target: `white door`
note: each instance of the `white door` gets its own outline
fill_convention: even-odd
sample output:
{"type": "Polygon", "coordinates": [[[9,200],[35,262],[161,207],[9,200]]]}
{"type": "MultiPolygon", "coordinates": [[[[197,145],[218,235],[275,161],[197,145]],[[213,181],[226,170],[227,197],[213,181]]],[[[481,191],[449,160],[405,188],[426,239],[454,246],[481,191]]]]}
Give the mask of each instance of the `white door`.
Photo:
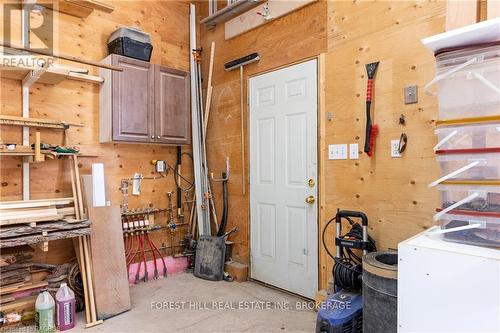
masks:
{"type": "Polygon", "coordinates": [[[305,203],[308,197],[317,198],[317,60],[312,60],[250,78],[249,83],[250,153],[251,277],[255,279],[310,298],[314,298],[318,283],[317,238],[317,200],[312,203],[305,203]]]}

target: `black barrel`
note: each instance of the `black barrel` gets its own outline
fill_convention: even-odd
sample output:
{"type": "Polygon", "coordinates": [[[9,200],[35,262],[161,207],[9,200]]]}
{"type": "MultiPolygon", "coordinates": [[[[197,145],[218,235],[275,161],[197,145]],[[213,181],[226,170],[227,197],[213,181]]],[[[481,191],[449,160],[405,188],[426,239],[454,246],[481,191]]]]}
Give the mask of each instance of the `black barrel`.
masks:
{"type": "Polygon", "coordinates": [[[398,261],[397,252],[380,251],[369,253],[363,256],[363,272],[362,276],[363,284],[363,332],[372,333],[397,333],[397,263],[398,261]]]}

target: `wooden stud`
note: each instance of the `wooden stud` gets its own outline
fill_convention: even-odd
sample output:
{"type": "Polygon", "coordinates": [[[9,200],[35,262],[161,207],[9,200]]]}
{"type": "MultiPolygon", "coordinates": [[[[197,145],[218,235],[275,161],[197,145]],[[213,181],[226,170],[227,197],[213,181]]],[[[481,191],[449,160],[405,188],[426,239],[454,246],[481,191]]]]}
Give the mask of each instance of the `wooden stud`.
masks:
{"type": "Polygon", "coordinates": [[[91,313],[89,300],[89,296],[87,278],[86,268],[84,260],[83,245],[83,236],[78,238],[78,240],[73,240],[75,251],[77,254],[77,259],[79,264],[82,281],[84,292],[85,309],[86,321],[87,325],[91,323],[91,313]]]}
{"type": "Polygon", "coordinates": [[[459,28],[465,26],[473,24],[478,22],[479,16],[479,1],[473,0],[463,1],[451,0],[447,0],[446,15],[446,23],[445,30],[447,31],[459,28]]]}
{"type": "Polygon", "coordinates": [[[89,298],[90,307],[91,323],[97,322],[94,292],[93,283],[92,269],[90,260],[89,245],[89,237],[87,236],[82,237],[83,249],[84,261],[87,278],[87,282],[89,298]]]}
{"type": "Polygon", "coordinates": [[[496,0],[488,0],[487,3],[487,18],[490,19],[500,17],[500,1],[496,0]]]}
{"type": "Polygon", "coordinates": [[[74,168],[76,185],[79,214],[80,218],[83,218],[85,214],[84,215],[83,201],[81,185],[78,162],[76,155],[73,155],[74,168]]]}
{"type": "Polygon", "coordinates": [[[41,143],[40,132],[36,132],[35,135],[35,150],[34,161],[37,162],[43,162],[45,159],[45,155],[42,155],[41,152],[41,143]]]}
{"type": "MultiPolygon", "coordinates": [[[[318,154],[318,179],[317,183],[318,189],[318,224],[319,228],[318,237],[318,247],[322,248],[321,230],[323,230],[326,220],[325,212],[326,202],[326,174],[324,161],[321,157],[327,153],[326,132],[325,115],[326,117],[326,81],[325,54],[323,53],[318,58],[318,129],[319,133],[318,138],[318,145],[319,149],[318,154]]],[[[319,251],[318,286],[320,289],[325,287],[329,274],[326,268],[327,266],[328,257],[325,251],[319,251]]]]}

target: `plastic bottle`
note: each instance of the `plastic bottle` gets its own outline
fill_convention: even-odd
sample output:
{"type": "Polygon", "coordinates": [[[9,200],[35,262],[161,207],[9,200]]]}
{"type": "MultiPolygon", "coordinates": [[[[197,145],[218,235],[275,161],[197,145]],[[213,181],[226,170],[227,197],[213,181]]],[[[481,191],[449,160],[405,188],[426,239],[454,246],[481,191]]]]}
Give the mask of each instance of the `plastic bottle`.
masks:
{"type": "Polygon", "coordinates": [[[38,296],[36,300],[35,306],[36,314],[36,329],[38,333],[54,332],[56,328],[54,319],[55,311],[55,302],[49,292],[43,290],[38,296]]]}
{"type": "Polygon", "coordinates": [[[76,302],[74,292],[68,287],[66,283],[61,283],[60,287],[56,294],[57,321],[57,328],[61,331],[69,330],[75,326],[75,308],[76,302]]]}

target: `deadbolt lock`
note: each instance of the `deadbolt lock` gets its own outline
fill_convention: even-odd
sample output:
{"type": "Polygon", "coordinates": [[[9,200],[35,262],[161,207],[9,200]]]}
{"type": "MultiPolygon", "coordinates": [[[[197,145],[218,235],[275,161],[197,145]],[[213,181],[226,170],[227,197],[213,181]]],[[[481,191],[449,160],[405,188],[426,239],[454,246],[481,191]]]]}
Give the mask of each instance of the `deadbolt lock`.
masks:
{"type": "Polygon", "coordinates": [[[314,179],[309,179],[308,182],[309,187],[314,187],[315,186],[315,182],[314,179]]]}
{"type": "Polygon", "coordinates": [[[313,195],[309,195],[311,196],[308,196],[305,200],[306,203],[310,204],[314,204],[315,201],[315,197],[313,195]]]}

